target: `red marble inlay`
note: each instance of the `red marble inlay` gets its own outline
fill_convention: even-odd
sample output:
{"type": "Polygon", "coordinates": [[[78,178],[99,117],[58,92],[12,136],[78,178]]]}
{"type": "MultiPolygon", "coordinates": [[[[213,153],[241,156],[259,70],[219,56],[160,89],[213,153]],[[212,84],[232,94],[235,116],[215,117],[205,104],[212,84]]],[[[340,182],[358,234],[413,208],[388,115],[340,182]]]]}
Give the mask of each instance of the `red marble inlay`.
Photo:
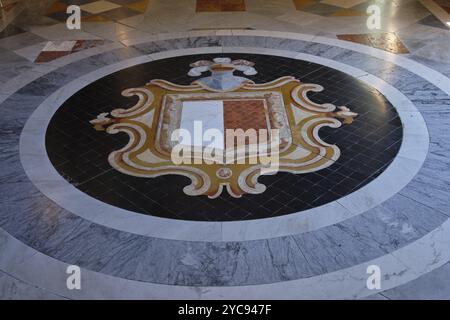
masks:
{"type": "Polygon", "coordinates": [[[264,108],[264,104],[263,100],[224,100],[224,127],[227,129],[242,129],[245,131],[249,129],[253,129],[257,130],[262,129],[267,129],[266,116],[264,108]]]}
{"type": "Polygon", "coordinates": [[[38,63],[42,63],[51,61],[70,54],[72,52],[70,51],[42,51],[36,59],[35,62],[38,63]]]}
{"type": "Polygon", "coordinates": [[[442,6],[442,7],[446,12],[450,14],[450,6],[442,6]]]}

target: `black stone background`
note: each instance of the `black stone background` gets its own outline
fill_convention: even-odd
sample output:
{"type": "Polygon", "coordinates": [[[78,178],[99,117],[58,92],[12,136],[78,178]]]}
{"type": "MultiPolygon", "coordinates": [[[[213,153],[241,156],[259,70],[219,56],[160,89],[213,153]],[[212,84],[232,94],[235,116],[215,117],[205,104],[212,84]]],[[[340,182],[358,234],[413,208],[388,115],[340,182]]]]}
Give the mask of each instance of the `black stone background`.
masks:
{"type": "MultiPolygon", "coordinates": [[[[400,148],[402,137],[402,125],[397,113],[391,104],[376,90],[348,75],[330,68],[309,62],[274,56],[247,54],[225,54],[232,59],[246,59],[256,63],[257,75],[248,77],[258,83],[268,82],[283,76],[295,76],[303,82],[320,84],[326,89],[322,92],[309,94],[311,100],[320,103],[332,103],[338,106],[345,105],[359,114],[354,123],[335,129],[326,127],[319,130],[323,141],[339,146],[342,154],[338,161],[330,167],[314,173],[302,174],[279,173],[273,176],[263,176],[258,180],[269,188],[261,195],[245,195],[239,199],[232,198],[225,190],[218,199],[209,199],[205,196],[186,196],[181,189],[190,182],[188,178],[176,175],[169,175],[156,178],[140,178],[122,174],[111,167],[107,160],[109,153],[123,147],[128,141],[128,136],[124,133],[112,135],[94,130],[89,121],[102,112],[108,112],[119,107],[131,108],[137,101],[137,97],[129,98],[121,96],[122,90],[143,85],[153,79],[163,79],[179,84],[188,84],[197,79],[187,76],[190,62],[222,56],[215,54],[176,57],[147,63],[125,69],[100,79],[76,93],[61,106],[52,119],[47,130],[46,143],[47,151],[51,161],[60,174],[77,188],[91,196],[109,204],[139,213],[174,219],[213,221],[249,220],[284,215],[319,206],[338,199],[362,187],[377,177],[392,161],[400,148]]],[[[235,75],[243,75],[236,71],[235,75]]]]}

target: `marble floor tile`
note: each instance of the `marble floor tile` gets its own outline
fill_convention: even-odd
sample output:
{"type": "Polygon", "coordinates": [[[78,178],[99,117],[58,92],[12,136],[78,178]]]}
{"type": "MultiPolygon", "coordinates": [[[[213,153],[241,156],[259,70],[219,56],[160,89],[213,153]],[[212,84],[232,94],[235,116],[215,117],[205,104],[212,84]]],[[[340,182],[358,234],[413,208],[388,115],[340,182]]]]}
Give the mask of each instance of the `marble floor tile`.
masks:
{"type": "Polygon", "coordinates": [[[61,41],[68,40],[66,41],[79,40],[89,40],[98,39],[100,38],[83,30],[84,29],[78,30],[68,30],[65,23],[58,23],[58,24],[47,26],[29,26],[29,32],[34,34],[40,37],[50,41],[61,41]]]}
{"type": "Polygon", "coordinates": [[[43,51],[71,51],[75,45],[76,43],[76,41],[49,41],[45,46],[43,49],[43,51]]]}
{"type": "Polygon", "coordinates": [[[332,17],[353,17],[362,16],[366,16],[368,15],[367,13],[356,10],[350,9],[343,9],[338,11],[337,11],[330,15],[332,17]]]}
{"type": "Polygon", "coordinates": [[[17,54],[25,58],[30,61],[34,62],[44,48],[47,44],[47,42],[41,42],[34,45],[29,46],[13,51],[17,54]]]}
{"type": "Polygon", "coordinates": [[[405,54],[409,52],[405,45],[401,41],[395,33],[370,33],[372,34],[344,35],[337,35],[338,39],[349,41],[371,46],[380,49],[390,52],[400,54],[405,54]]]}
{"type": "Polygon", "coordinates": [[[327,16],[332,14],[340,10],[342,8],[337,6],[327,4],[320,2],[316,2],[316,3],[309,5],[303,7],[302,10],[311,13],[323,16],[327,16]]]}
{"type": "Polygon", "coordinates": [[[9,37],[25,32],[25,31],[11,24],[1,31],[0,32],[0,39],[1,39],[9,37]]]}
{"type": "Polygon", "coordinates": [[[127,7],[121,7],[102,13],[102,16],[115,21],[135,16],[141,14],[141,12],[127,7]]]}
{"type": "Polygon", "coordinates": [[[126,5],[129,8],[138,11],[142,13],[145,13],[149,6],[149,0],[145,0],[137,1],[137,2],[133,0],[133,1],[126,5]]]}
{"type": "Polygon", "coordinates": [[[321,3],[331,5],[348,9],[362,3],[366,2],[366,0],[322,0],[321,3]]]}
{"type": "Polygon", "coordinates": [[[41,288],[30,285],[11,276],[5,273],[0,271],[0,299],[3,300],[65,300],[65,298],[51,293],[41,288]]]}
{"type": "Polygon", "coordinates": [[[43,41],[45,41],[45,39],[34,34],[29,32],[24,32],[26,33],[20,33],[20,34],[0,39],[0,47],[5,48],[12,51],[17,50],[33,45],[37,44],[43,41]]]}
{"type": "Polygon", "coordinates": [[[102,23],[94,22],[84,22],[83,27],[84,31],[94,35],[102,39],[113,40],[121,39],[126,37],[126,35],[132,32],[139,32],[133,28],[123,24],[111,21],[107,21],[102,23]]]}
{"type": "Polygon", "coordinates": [[[297,10],[303,10],[304,8],[313,4],[315,4],[316,1],[312,0],[293,0],[294,5],[297,10]]]}
{"type": "Polygon", "coordinates": [[[433,15],[429,15],[429,16],[424,18],[417,23],[425,25],[446,30],[448,29],[448,27],[433,15]]]}
{"type": "Polygon", "coordinates": [[[443,266],[406,284],[393,289],[387,290],[382,293],[383,296],[389,299],[396,300],[450,300],[449,282],[442,280],[447,279],[450,275],[450,264],[447,263],[443,266]]]}
{"type": "Polygon", "coordinates": [[[246,11],[245,0],[197,0],[197,4],[196,9],[197,12],[227,12],[246,11]]]}
{"type": "MultiPolygon", "coordinates": [[[[56,0],[34,17],[22,15],[0,32],[0,285],[0,299],[51,299],[108,297],[143,297],[334,298],[377,300],[424,299],[449,299],[449,190],[450,30],[444,19],[450,11],[448,0],[403,0],[381,1],[347,0],[56,0]],[[163,152],[167,129],[179,125],[193,133],[192,122],[201,119],[212,129],[286,127],[284,138],[292,143],[282,156],[286,172],[242,179],[240,169],[229,164],[213,169],[202,163],[185,172],[142,173],[171,154],[163,152]],[[89,281],[82,293],[67,292],[63,280],[67,263],[79,264],[89,281]],[[381,291],[366,289],[367,263],[379,264],[383,272],[381,291]],[[65,24],[67,5],[82,6],[82,30],[68,30],[65,24]],[[381,5],[381,30],[368,31],[366,10],[369,4],[381,5]],[[282,91],[282,109],[276,109],[278,87],[262,85],[280,78],[287,82],[282,91]],[[293,161],[309,152],[305,171],[297,172],[304,162],[291,169],[293,161]],[[118,157],[124,147],[145,146],[131,156],[118,157]],[[303,94],[287,91],[306,84],[313,88],[303,94]],[[188,194],[205,180],[203,194],[188,194]],[[218,89],[237,83],[241,86],[225,93],[218,89]],[[439,14],[423,5],[432,2],[439,7],[439,14]],[[188,70],[200,66],[200,75],[188,70]],[[125,114],[137,102],[133,115],[125,114]],[[304,118],[318,111],[321,117],[304,118]],[[222,63],[210,67],[216,57],[222,63]],[[264,88],[265,95],[253,96],[264,88]],[[171,89],[177,94],[165,97],[171,89]],[[319,126],[304,129],[313,122],[319,126]],[[235,185],[225,182],[237,178],[235,185]]],[[[213,140],[223,150],[225,140],[213,140]]]]}
{"type": "Polygon", "coordinates": [[[99,0],[101,1],[96,1],[84,4],[79,7],[83,10],[87,12],[93,14],[103,13],[114,9],[120,8],[120,5],[114,3],[109,1],[103,0],[99,0]]]}
{"type": "MultiPolygon", "coordinates": [[[[60,12],[65,12],[69,3],[65,3],[61,1],[54,1],[47,10],[46,14],[49,15],[60,12]]],[[[78,4],[76,3],[75,3],[71,2],[76,5],[78,4]]]]}

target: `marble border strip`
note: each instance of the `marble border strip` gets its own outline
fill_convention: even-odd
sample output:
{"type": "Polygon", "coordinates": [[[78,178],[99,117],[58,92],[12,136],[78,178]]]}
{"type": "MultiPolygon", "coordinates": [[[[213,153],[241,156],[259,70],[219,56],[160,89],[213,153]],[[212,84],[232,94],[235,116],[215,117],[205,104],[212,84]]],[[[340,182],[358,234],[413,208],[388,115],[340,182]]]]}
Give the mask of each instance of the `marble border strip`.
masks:
{"type": "Polygon", "coordinates": [[[132,46],[152,41],[156,41],[176,39],[180,39],[188,37],[215,36],[243,36],[268,37],[289,40],[299,40],[319,44],[323,44],[337,47],[361,53],[383,60],[393,63],[420,76],[424,79],[430,82],[443,91],[450,94],[450,81],[446,76],[433,69],[408,58],[376,48],[352,42],[311,34],[306,34],[291,32],[285,32],[265,30],[248,30],[244,29],[240,30],[232,29],[219,29],[215,30],[207,30],[172,33],[166,33],[155,35],[150,35],[142,37],[129,39],[128,41],[122,41],[123,45],[132,46]]]}
{"type": "Polygon", "coordinates": [[[119,230],[137,234],[167,239],[194,241],[242,241],[272,238],[312,231],[344,220],[368,210],[388,199],[403,188],[417,173],[425,159],[428,149],[428,133],[424,120],[413,104],[399,91],[384,81],[359,69],[328,59],[307,54],[301,54],[291,51],[243,47],[209,47],[167,51],[134,58],[102,68],[81,77],[61,88],[45,100],[28,120],[22,132],[20,146],[22,164],[29,178],[42,193],[62,207],[90,221],[119,230]],[[239,52],[277,55],[315,62],[342,71],[355,77],[383,93],[397,109],[404,126],[404,136],[401,148],[393,163],[375,180],[352,194],[320,207],[284,216],[257,220],[230,222],[200,222],[175,220],[143,215],[112,206],[90,197],[77,189],[60,176],[50,163],[45,148],[45,132],[51,118],[62,103],[74,93],[90,83],[106,75],[131,66],[149,61],[184,55],[203,53],[219,53],[221,52],[239,52]]]}
{"type": "Polygon", "coordinates": [[[383,256],[364,263],[318,276],[268,284],[224,287],[197,287],[164,285],[131,280],[115,277],[81,268],[82,290],[68,290],[66,286],[67,275],[66,270],[68,264],[45,255],[19,241],[0,228],[0,269],[12,276],[30,285],[44,289],[59,296],[74,299],[360,299],[402,285],[438,268],[450,260],[450,220],[446,220],[443,224],[423,237],[400,249],[383,256]],[[369,265],[379,265],[383,276],[380,290],[369,290],[366,286],[367,275],[366,270],[369,265]]]}

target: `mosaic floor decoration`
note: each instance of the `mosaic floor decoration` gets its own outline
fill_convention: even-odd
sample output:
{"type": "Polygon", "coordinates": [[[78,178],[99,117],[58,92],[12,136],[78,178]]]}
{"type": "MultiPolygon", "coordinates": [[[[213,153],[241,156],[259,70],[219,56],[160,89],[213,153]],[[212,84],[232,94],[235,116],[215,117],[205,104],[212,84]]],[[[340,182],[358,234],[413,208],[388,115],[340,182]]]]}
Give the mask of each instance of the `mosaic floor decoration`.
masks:
{"type": "MultiPolygon", "coordinates": [[[[397,113],[381,94],[351,77],[326,67],[307,62],[272,56],[228,54],[226,58],[218,55],[204,55],[180,57],[151,62],[124,70],[101,79],[77,93],[58,110],[48,127],[47,136],[47,149],[51,160],[61,175],[82,191],[104,202],[140,213],[170,218],[190,220],[223,221],[257,219],[288,214],[319,206],[344,196],[372,181],[385,169],[396,155],[402,140],[402,126],[397,113]],[[196,151],[189,165],[175,166],[171,161],[171,152],[174,145],[170,138],[175,129],[185,128],[192,133],[195,120],[202,120],[211,128],[218,128],[220,132],[238,127],[245,129],[279,129],[280,137],[278,143],[280,172],[274,175],[260,175],[260,162],[251,163],[247,147],[242,150],[244,164],[230,164],[223,161],[211,164],[203,162],[196,164],[194,159],[205,146],[192,143],[188,145],[196,151]]],[[[217,140],[215,145],[227,152],[227,143],[217,140]]]]}
{"type": "Polygon", "coordinates": [[[315,84],[304,84],[293,77],[286,76],[264,84],[257,84],[246,78],[233,75],[235,69],[250,75],[256,74],[252,61],[232,60],[228,58],[216,58],[212,61],[202,60],[191,64],[192,68],[189,74],[194,77],[204,71],[212,72],[210,77],[201,78],[189,85],[182,86],[163,80],[153,80],[145,87],[128,89],[122,92],[126,96],[139,96],[139,102],[128,110],[120,109],[112,110],[110,119],[104,112],[91,122],[96,128],[113,134],[124,132],[130,135],[128,146],[108,155],[110,164],[120,172],[138,177],[154,177],[173,174],[183,175],[191,179],[191,184],[183,189],[187,195],[206,195],[210,198],[217,198],[225,187],[232,197],[239,198],[244,194],[261,194],[267,187],[258,182],[258,177],[264,173],[289,172],[294,174],[312,172],[328,167],[340,157],[339,147],[329,145],[318,136],[318,129],[325,126],[338,128],[342,122],[351,123],[357,115],[344,106],[338,108],[331,104],[316,104],[307,98],[308,92],[320,92],[324,88],[315,84]],[[219,138],[215,137],[210,144],[195,144],[196,122],[199,126],[203,140],[203,130],[217,130],[219,138]],[[184,128],[190,136],[178,141],[173,140],[174,133],[184,128]],[[184,144],[186,148],[180,150],[180,163],[174,163],[173,154],[177,147],[184,144]],[[226,134],[233,130],[231,140],[226,134]],[[240,138],[237,129],[242,131],[240,138]]]}

